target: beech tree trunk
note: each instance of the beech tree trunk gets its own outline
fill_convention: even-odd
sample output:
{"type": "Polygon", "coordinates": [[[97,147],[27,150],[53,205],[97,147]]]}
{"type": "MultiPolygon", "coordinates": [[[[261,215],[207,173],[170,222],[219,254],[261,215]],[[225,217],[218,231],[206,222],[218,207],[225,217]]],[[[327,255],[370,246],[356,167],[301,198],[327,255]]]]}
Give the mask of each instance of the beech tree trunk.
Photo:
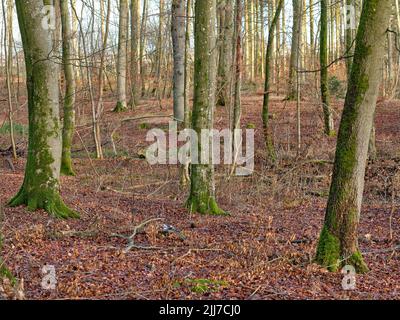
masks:
{"type": "Polygon", "coordinates": [[[72,34],[70,16],[68,6],[68,0],[60,0],[60,7],[62,27],[63,60],[63,64],[66,86],[64,101],[64,116],[63,123],[62,146],[61,174],[72,176],[74,173],[72,166],[71,154],[71,150],[75,127],[75,93],[76,95],[75,73],[73,65],[73,60],[75,55],[73,49],[72,34]]]}
{"type": "Polygon", "coordinates": [[[293,0],[293,25],[291,50],[290,63],[289,75],[288,98],[290,100],[295,100],[297,97],[297,85],[296,76],[299,69],[299,60],[300,62],[299,56],[300,52],[299,51],[301,38],[301,34],[302,18],[301,20],[302,12],[302,0],[293,0]]]}
{"type": "Polygon", "coordinates": [[[140,58],[139,56],[141,51],[141,37],[140,4],[140,0],[131,0],[131,63],[131,95],[130,106],[133,110],[137,106],[139,102],[140,82],[140,64],[139,66],[140,58]]]}
{"type": "Polygon", "coordinates": [[[174,68],[173,84],[174,106],[174,118],[176,122],[183,123],[185,115],[184,113],[185,103],[185,54],[186,18],[185,0],[173,0],[172,5],[172,11],[171,30],[173,46],[174,68]]]}
{"type": "Polygon", "coordinates": [[[41,26],[44,19],[43,1],[16,0],[16,5],[21,35],[24,49],[27,78],[29,124],[29,133],[28,154],[23,185],[17,195],[8,203],[12,206],[27,204],[29,210],[43,209],[55,216],[61,218],[77,217],[78,215],[64,204],[59,194],[59,184],[62,148],[61,143],[61,135],[59,115],[59,91],[58,82],[60,69],[51,57],[53,49],[54,32],[41,26]]]}
{"type": "Polygon", "coordinates": [[[273,70],[273,55],[272,57],[273,50],[273,46],[275,34],[276,29],[283,6],[283,0],[279,0],[277,4],[276,11],[273,19],[270,25],[265,64],[266,65],[265,76],[264,98],[263,103],[263,110],[262,114],[263,122],[264,135],[266,146],[268,158],[274,163],[276,159],[276,156],[272,139],[271,135],[269,133],[269,101],[271,86],[271,78],[273,70]]]}
{"type": "Polygon", "coordinates": [[[128,4],[128,0],[120,0],[119,25],[119,32],[118,53],[117,70],[118,100],[117,104],[114,110],[116,112],[124,112],[127,108],[126,87],[127,65],[127,44],[128,36],[127,34],[128,30],[129,10],[128,4]]]}
{"type": "Polygon", "coordinates": [[[328,32],[328,0],[320,0],[321,10],[321,17],[320,40],[320,66],[321,70],[320,74],[321,78],[321,90],[322,106],[324,117],[325,134],[329,136],[335,136],[333,119],[330,104],[329,90],[328,77],[328,32]]]}
{"type": "MultiPolygon", "coordinates": [[[[213,125],[213,115],[215,107],[216,71],[217,63],[215,46],[216,46],[216,0],[196,0],[195,7],[195,29],[194,88],[194,101],[192,121],[192,128],[197,132],[199,139],[198,146],[199,156],[205,147],[201,142],[201,133],[202,129],[212,129],[213,125]]],[[[197,212],[203,214],[209,214],[220,215],[225,213],[219,208],[215,199],[214,167],[209,159],[209,164],[200,164],[191,164],[191,187],[190,194],[187,205],[191,212],[197,212]]],[[[211,155],[212,145],[212,137],[210,137],[210,148],[204,151],[211,155]]]]}
{"type": "Polygon", "coordinates": [[[364,188],[364,178],[367,160],[369,142],[381,79],[385,46],[385,35],[389,22],[391,7],[391,0],[364,0],[362,13],[356,41],[354,60],[339,132],[335,163],[331,187],[324,225],[319,242],[316,257],[316,261],[334,272],[344,265],[353,265],[360,274],[368,270],[358,246],[358,227],[364,188]]]}
{"type": "Polygon", "coordinates": [[[232,61],[233,39],[233,0],[224,0],[221,10],[223,13],[223,19],[221,19],[221,36],[220,51],[218,69],[218,84],[217,91],[218,95],[217,97],[218,105],[223,106],[229,105],[229,101],[231,100],[231,91],[230,89],[232,69],[232,61]]]}

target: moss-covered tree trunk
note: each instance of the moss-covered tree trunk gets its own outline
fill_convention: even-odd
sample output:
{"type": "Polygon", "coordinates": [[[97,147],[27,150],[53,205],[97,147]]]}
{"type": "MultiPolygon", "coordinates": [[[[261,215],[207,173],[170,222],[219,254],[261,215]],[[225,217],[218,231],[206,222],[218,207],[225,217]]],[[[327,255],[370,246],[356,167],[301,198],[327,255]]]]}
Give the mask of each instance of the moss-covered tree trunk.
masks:
{"type": "MultiPolygon", "coordinates": [[[[199,155],[205,147],[201,142],[201,133],[202,129],[211,129],[213,125],[213,115],[215,107],[216,68],[217,66],[215,45],[216,46],[216,0],[196,0],[195,7],[195,33],[194,82],[194,101],[192,121],[192,128],[197,132],[199,139],[198,145],[199,155]]],[[[210,136],[210,149],[203,151],[210,154],[209,164],[201,164],[201,158],[198,164],[191,164],[191,188],[187,206],[192,212],[197,212],[203,214],[214,214],[218,215],[224,213],[217,205],[215,198],[214,167],[211,162],[212,139],[210,136]]]]}
{"type": "Polygon", "coordinates": [[[72,166],[71,154],[71,150],[75,126],[75,92],[76,88],[75,79],[75,73],[72,60],[74,56],[73,48],[71,24],[68,6],[68,0],[60,0],[60,8],[62,27],[63,60],[63,65],[66,87],[64,102],[64,116],[63,123],[62,146],[61,174],[72,176],[74,173],[72,166]]]}
{"type": "Polygon", "coordinates": [[[173,0],[172,5],[172,10],[171,31],[173,47],[174,69],[173,83],[174,107],[174,119],[180,123],[184,122],[185,94],[185,46],[186,24],[186,14],[185,1],[181,0],[173,0]]]}
{"type": "Polygon", "coordinates": [[[293,0],[293,17],[292,40],[291,47],[290,64],[289,75],[288,94],[287,98],[290,100],[295,100],[297,97],[297,84],[296,77],[299,67],[299,61],[301,34],[302,18],[302,0],[293,0]]]}
{"type": "Polygon", "coordinates": [[[321,78],[321,91],[322,107],[324,116],[324,120],[325,134],[329,136],[333,136],[335,134],[334,129],[334,124],[330,104],[329,90],[328,79],[328,0],[320,0],[321,10],[321,16],[320,39],[320,66],[321,70],[320,74],[321,78]]]}
{"type": "Polygon", "coordinates": [[[56,62],[51,58],[53,49],[53,31],[41,27],[45,17],[43,13],[44,1],[36,1],[16,0],[16,6],[25,56],[27,79],[29,126],[29,139],[27,160],[23,185],[17,195],[8,203],[12,206],[27,204],[29,210],[43,209],[54,216],[62,218],[77,217],[77,214],[66,206],[59,195],[59,183],[62,149],[61,144],[61,132],[59,116],[59,91],[58,82],[60,70],[56,62]]]}
{"type": "Polygon", "coordinates": [[[319,242],[316,257],[317,262],[333,271],[338,270],[342,265],[349,264],[354,266],[358,272],[364,272],[368,270],[358,246],[358,227],[364,188],[364,179],[368,150],[368,146],[380,84],[385,47],[385,34],[389,21],[391,6],[391,0],[364,0],[360,24],[357,36],[354,60],[338,137],[338,141],[333,176],[324,225],[319,242]]]}
{"type": "Polygon", "coordinates": [[[119,25],[119,33],[118,50],[117,73],[118,102],[114,110],[116,112],[122,112],[127,109],[126,88],[127,64],[127,59],[128,21],[129,13],[128,0],[120,0],[119,25]]]}
{"type": "Polygon", "coordinates": [[[264,134],[268,158],[273,162],[275,162],[276,158],[273,142],[270,134],[269,133],[269,105],[271,85],[271,80],[273,69],[273,48],[275,33],[278,21],[284,4],[283,0],[278,1],[274,17],[270,25],[265,64],[266,65],[265,76],[264,98],[263,103],[263,109],[262,113],[264,134]]]}

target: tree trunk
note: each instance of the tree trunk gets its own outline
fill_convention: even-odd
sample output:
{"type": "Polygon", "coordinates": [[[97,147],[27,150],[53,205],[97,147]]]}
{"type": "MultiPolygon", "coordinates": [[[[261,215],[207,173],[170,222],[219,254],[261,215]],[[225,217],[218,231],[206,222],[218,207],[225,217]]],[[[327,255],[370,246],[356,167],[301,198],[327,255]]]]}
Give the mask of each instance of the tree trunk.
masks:
{"type": "Polygon", "coordinates": [[[180,123],[184,122],[185,94],[185,27],[186,25],[185,21],[186,9],[184,0],[173,0],[172,5],[172,18],[171,23],[172,27],[171,30],[173,46],[174,68],[173,86],[174,98],[174,120],[180,123]]]}
{"type": "Polygon", "coordinates": [[[141,49],[141,37],[140,4],[140,0],[131,0],[131,95],[130,106],[133,110],[137,106],[139,102],[140,74],[140,64],[139,66],[140,57],[139,57],[141,49]]]}
{"type": "MultiPolygon", "coordinates": [[[[243,9],[241,0],[236,0],[235,19],[235,28],[234,35],[235,47],[233,53],[235,63],[234,78],[234,100],[232,108],[232,125],[231,123],[232,133],[236,129],[240,129],[240,125],[242,109],[241,108],[241,97],[242,75],[242,64],[243,60],[242,43],[242,37],[241,33],[242,29],[242,21],[243,9]]],[[[235,141],[236,136],[234,135],[233,147],[234,146],[241,141],[235,141]]]]}
{"type": "Polygon", "coordinates": [[[26,204],[29,210],[43,209],[57,217],[64,218],[77,217],[78,215],[64,204],[59,194],[59,182],[62,150],[61,143],[61,134],[59,116],[59,89],[58,85],[59,71],[58,65],[48,57],[52,54],[54,34],[51,30],[47,30],[42,27],[42,22],[45,17],[43,13],[43,1],[33,1],[17,0],[16,5],[22,40],[24,49],[27,78],[29,125],[29,134],[28,155],[23,185],[18,193],[10,202],[11,207],[26,204]]]}
{"type": "Polygon", "coordinates": [[[232,70],[233,30],[233,0],[225,0],[220,10],[223,11],[223,19],[221,19],[221,37],[219,62],[218,71],[218,84],[217,91],[218,95],[217,99],[220,106],[228,106],[228,111],[230,107],[229,102],[231,98],[230,86],[231,80],[232,70]]]}
{"type": "Polygon", "coordinates": [[[2,0],[2,7],[4,22],[4,46],[6,78],[7,93],[8,109],[8,115],[10,127],[10,138],[12,149],[13,158],[16,159],[17,157],[16,145],[15,141],[14,132],[13,109],[11,84],[12,80],[12,46],[11,48],[13,34],[12,29],[12,3],[11,1],[7,3],[7,18],[6,15],[6,10],[4,2],[6,0],[2,0]]]}
{"type": "Polygon", "coordinates": [[[74,173],[72,166],[71,154],[71,150],[75,126],[75,96],[76,92],[75,75],[73,64],[74,55],[72,43],[72,36],[70,16],[68,6],[68,0],[60,0],[60,8],[62,24],[63,63],[63,66],[66,83],[66,88],[64,102],[64,114],[63,125],[62,148],[61,174],[72,176],[74,173]]]}
{"type": "Polygon", "coordinates": [[[275,34],[275,32],[283,6],[283,0],[279,0],[276,7],[276,11],[273,19],[270,25],[265,64],[266,65],[265,76],[264,101],[263,99],[263,110],[262,114],[263,122],[264,135],[268,157],[272,162],[276,162],[276,156],[272,139],[271,135],[269,133],[269,102],[270,92],[271,72],[273,69],[273,58],[272,54],[273,50],[273,41],[275,34]]]}
{"type": "Polygon", "coordinates": [[[124,112],[127,108],[126,87],[127,65],[127,53],[128,27],[129,13],[128,0],[120,0],[119,25],[119,31],[118,52],[117,71],[118,101],[116,106],[113,112],[124,112]]]}
{"type": "Polygon", "coordinates": [[[140,35],[140,56],[139,58],[141,82],[141,97],[144,97],[146,94],[146,79],[145,60],[144,58],[146,42],[147,23],[148,9],[148,0],[144,0],[143,3],[143,8],[141,24],[140,35]]]}
{"type": "Polygon", "coordinates": [[[385,46],[385,35],[389,21],[391,6],[391,0],[364,0],[360,24],[357,35],[354,61],[339,132],[335,163],[331,187],[324,225],[319,242],[315,261],[331,270],[336,271],[343,265],[353,265],[358,272],[364,272],[368,270],[358,246],[358,227],[364,187],[364,180],[368,151],[368,144],[370,137],[379,89],[385,46]]]}
{"type": "Polygon", "coordinates": [[[295,100],[297,96],[297,92],[296,75],[298,71],[299,67],[299,60],[300,62],[299,56],[300,52],[299,51],[300,45],[299,47],[301,36],[301,29],[302,21],[301,17],[302,9],[302,0],[293,0],[293,13],[294,11],[293,24],[292,38],[291,51],[290,64],[289,75],[288,100],[295,100]]]}
{"type": "MultiPolygon", "coordinates": [[[[196,0],[195,7],[195,33],[194,90],[194,101],[192,123],[192,128],[197,132],[199,139],[198,146],[199,156],[205,147],[202,143],[200,138],[202,129],[212,129],[213,125],[213,116],[215,104],[216,69],[217,65],[215,45],[216,46],[216,0],[196,0]]],[[[197,212],[203,214],[211,214],[220,215],[225,213],[218,207],[215,196],[214,167],[211,162],[212,159],[208,159],[209,164],[203,164],[199,161],[200,164],[191,164],[191,188],[187,206],[192,212],[197,212]]],[[[209,154],[212,149],[212,137],[210,137],[210,148],[203,151],[209,154]]]]}
{"type": "Polygon", "coordinates": [[[329,90],[328,79],[328,34],[328,0],[320,0],[321,8],[321,17],[320,40],[320,63],[321,73],[320,71],[321,79],[321,91],[322,105],[324,117],[325,133],[326,135],[331,136],[335,135],[333,119],[330,104],[329,90]]]}

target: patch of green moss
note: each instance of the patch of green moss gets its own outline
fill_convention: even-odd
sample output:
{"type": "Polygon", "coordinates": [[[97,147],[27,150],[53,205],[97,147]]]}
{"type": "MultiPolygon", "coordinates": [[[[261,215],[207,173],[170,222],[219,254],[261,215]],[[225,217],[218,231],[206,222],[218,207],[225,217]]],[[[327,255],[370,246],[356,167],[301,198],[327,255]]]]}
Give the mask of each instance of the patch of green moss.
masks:
{"type": "Polygon", "coordinates": [[[127,108],[125,104],[119,101],[113,111],[113,112],[118,113],[124,112],[127,111],[127,108]]]}
{"type": "Polygon", "coordinates": [[[186,204],[186,206],[190,211],[191,212],[195,212],[206,215],[206,214],[211,215],[219,215],[223,216],[225,215],[229,215],[228,213],[221,209],[219,207],[214,197],[209,196],[205,195],[201,196],[197,196],[191,195],[186,204]]]}
{"type": "Polygon", "coordinates": [[[359,274],[363,274],[368,272],[369,270],[368,266],[366,264],[362,256],[361,252],[358,251],[352,255],[346,262],[346,264],[351,265],[355,268],[357,273],[359,274]]]}
{"type": "Polygon", "coordinates": [[[315,259],[317,263],[326,268],[330,271],[334,272],[338,271],[340,267],[340,263],[337,261],[340,261],[340,241],[337,237],[330,233],[330,232],[325,225],[321,233],[317,249],[316,259],[315,259]]]}
{"type": "Polygon", "coordinates": [[[228,286],[228,282],[220,280],[204,279],[186,279],[185,282],[189,286],[191,291],[195,293],[202,294],[206,294],[212,292],[216,292],[228,286]]]}

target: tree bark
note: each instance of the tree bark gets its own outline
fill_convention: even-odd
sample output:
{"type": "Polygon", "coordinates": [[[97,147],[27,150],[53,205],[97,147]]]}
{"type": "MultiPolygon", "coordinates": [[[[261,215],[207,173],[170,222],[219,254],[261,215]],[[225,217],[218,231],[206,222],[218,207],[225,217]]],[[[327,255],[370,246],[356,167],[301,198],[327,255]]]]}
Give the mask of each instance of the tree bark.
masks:
{"type": "Polygon", "coordinates": [[[73,176],[74,172],[72,167],[71,150],[75,126],[75,93],[76,95],[75,73],[73,65],[74,54],[73,50],[72,34],[70,16],[68,6],[68,0],[60,0],[60,7],[62,26],[63,65],[64,72],[66,83],[66,87],[64,101],[64,114],[63,125],[62,146],[62,150],[61,173],[69,176],[73,176]]]}
{"type": "Polygon", "coordinates": [[[320,0],[321,10],[321,17],[320,40],[320,63],[321,73],[320,71],[321,80],[320,84],[321,86],[321,90],[322,106],[324,117],[325,134],[328,136],[335,136],[333,119],[330,104],[329,90],[328,77],[328,16],[328,0],[320,0]]]}
{"type": "Polygon", "coordinates": [[[220,52],[218,70],[218,84],[217,91],[218,95],[217,97],[218,105],[223,106],[228,106],[229,111],[229,103],[231,96],[230,87],[232,71],[232,61],[233,39],[233,0],[225,0],[221,8],[223,12],[223,19],[221,19],[222,26],[221,27],[220,52]]]}
{"type": "Polygon", "coordinates": [[[299,67],[299,50],[300,46],[299,46],[301,39],[301,29],[302,21],[301,17],[302,11],[302,0],[293,0],[293,21],[292,38],[291,51],[290,62],[289,77],[288,96],[288,100],[295,100],[297,96],[297,92],[296,75],[298,71],[299,67]]]}
{"type": "Polygon", "coordinates": [[[45,17],[43,13],[43,1],[36,1],[16,0],[16,6],[24,50],[27,78],[29,125],[29,133],[28,154],[23,185],[17,195],[8,203],[12,206],[26,204],[29,210],[43,209],[55,216],[61,218],[77,217],[78,215],[64,204],[59,194],[59,183],[62,151],[61,142],[61,135],[59,115],[59,91],[58,82],[60,69],[57,64],[51,59],[53,47],[54,32],[43,28],[41,23],[45,17]]]}
{"type": "MultiPolygon", "coordinates": [[[[213,115],[215,107],[216,71],[217,63],[215,46],[216,46],[216,0],[196,0],[195,7],[195,32],[194,91],[194,101],[192,123],[192,127],[197,133],[199,138],[198,147],[199,155],[205,147],[202,143],[200,138],[202,129],[212,129],[213,125],[213,115]]],[[[221,215],[225,212],[219,208],[215,199],[214,167],[209,159],[208,164],[201,164],[191,164],[191,187],[190,194],[187,205],[191,212],[197,212],[203,214],[221,215]]],[[[210,148],[203,151],[211,155],[212,145],[212,137],[210,137],[210,148]]]]}
{"type": "Polygon", "coordinates": [[[265,141],[267,153],[268,158],[273,162],[277,161],[276,160],[276,156],[272,139],[271,135],[269,133],[269,102],[271,86],[271,71],[273,71],[273,45],[277,23],[279,19],[283,6],[283,0],[279,0],[277,4],[275,14],[273,19],[270,25],[266,56],[265,61],[266,68],[265,73],[265,84],[264,91],[263,110],[262,114],[264,134],[265,141]]]}
{"type": "Polygon", "coordinates": [[[385,35],[389,21],[391,6],[391,0],[364,0],[360,24],[358,31],[353,66],[340,127],[333,176],[324,225],[319,242],[316,257],[317,262],[332,271],[336,271],[343,265],[353,265],[359,273],[364,272],[368,270],[358,246],[358,228],[364,188],[364,180],[368,151],[368,144],[370,137],[379,89],[385,49],[385,35]]]}
{"type": "Polygon", "coordinates": [[[119,31],[118,52],[117,71],[118,101],[116,106],[113,112],[122,112],[127,110],[126,86],[127,66],[127,53],[128,27],[129,13],[128,0],[120,0],[119,25],[119,31]]]}
{"type": "Polygon", "coordinates": [[[174,68],[173,84],[174,102],[173,100],[174,117],[175,121],[181,123],[184,121],[185,95],[185,36],[186,16],[185,0],[173,0],[172,5],[172,11],[171,30],[173,46],[174,68]]]}
{"type": "Polygon", "coordinates": [[[141,50],[141,36],[140,5],[140,0],[131,0],[131,95],[130,106],[132,110],[137,106],[139,102],[140,82],[140,64],[139,66],[140,59],[139,55],[141,50]]]}

